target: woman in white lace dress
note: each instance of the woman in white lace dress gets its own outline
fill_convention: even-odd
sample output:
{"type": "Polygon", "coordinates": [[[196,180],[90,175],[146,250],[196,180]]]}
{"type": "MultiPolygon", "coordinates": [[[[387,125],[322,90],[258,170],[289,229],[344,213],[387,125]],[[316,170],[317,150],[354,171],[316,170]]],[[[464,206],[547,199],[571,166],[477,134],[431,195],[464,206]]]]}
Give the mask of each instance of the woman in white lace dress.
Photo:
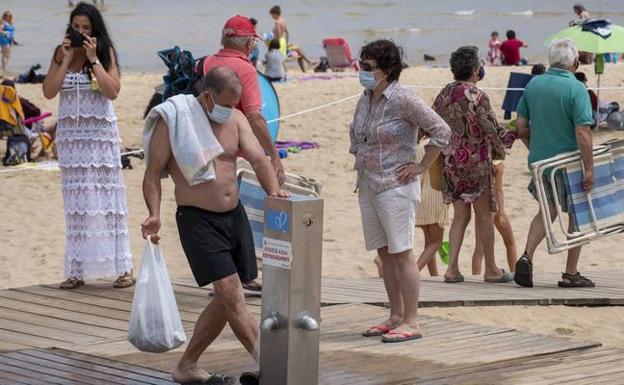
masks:
{"type": "Polygon", "coordinates": [[[114,287],[130,287],[134,282],[127,226],[127,206],[120,160],[120,141],[112,102],[120,91],[119,73],[116,53],[101,15],[95,6],[80,2],[71,13],[67,34],[62,43],[55,51],[43,87],[44,96],[50,100],[60,93],[56,142],[61,176],[66,225],[65,280],[59,287],[69,289],[84,285],[84,280],[109,276],[117,276],[114,287]]]}

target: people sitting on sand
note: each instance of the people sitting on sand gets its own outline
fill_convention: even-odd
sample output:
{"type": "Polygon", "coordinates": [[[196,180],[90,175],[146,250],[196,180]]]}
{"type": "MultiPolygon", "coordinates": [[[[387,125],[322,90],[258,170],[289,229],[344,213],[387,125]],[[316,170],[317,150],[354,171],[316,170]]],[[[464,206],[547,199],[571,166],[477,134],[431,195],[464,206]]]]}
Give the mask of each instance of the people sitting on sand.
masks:
{"type": "Polygon", "coordinates": [[[488,50],[487,59],[490,65],[501,65],[501,59],[502,55],[500,49],[501,43],[499,39],[499,33],[496,31],[492,31],[490,39],[488,42],[488,50]]]}
{"type": "Polygon", "coordinates": [[[297,60],[299,66],[302,72],[306,72],[304,62],[311,66],[316,64],[308,59],[300,46],[291,43],[287,24],[282,15],[281,7],[278,5],[274,5],[269,11],[270,16],[274,19],[274,25],[272,33],[272,39],[277,39],[280,45],[280,51],[284,57],[291,57],[297,60]]]}
{"type": "MultiPolygon", "coordinates": [[[[578,52],[572,39],[566,38],[550,42],[548,53],[550,67],[546,73],[535,78],[528,84],[518,106],[518,116],[516,122],[518,134],[529,150],[528,163],[540,161],[568,152],[580,150],[583,166],[582,188],[586,191],[591,191],[594,183],[592,136],[590,126],[593,120],[589,95],[585,87],[573,75],[579,64],[578,52]]],[[[541,212],[537,212],[531,222],[524,252],[516,264],[515,281],[518,285],[525,287],[533,287],[533,257],[536,249],[545,237],[545,229],[541,212]]],[[[568,229],[571,233],[576,229],[569,205],[570,199],[561,173],[554,174],[555,186],[551,186],[550,173],[545,171],[541,182],[545,188],[550,218],[554,221],[558,213],[554,203],[556,199],[563,211],[568,213],[569,220],[568,229]]],[[[558,283],[558,287],[595,287],[593,282],[579,273],[578,264],[581,252],[581,245],[568,250],[565,271],[558,283]]],[[[531,180],[528,190],[537,201],[538,194],[535,181],[531,180]]]]}
{"type": "Polygon", "coordinates": [[[507,66],[518,65],[522,64],[523,65],[528,63],[527,59],[521,57],[520,49],[528,47],[524,42],[516,38],[516,33],[512,30],[508,30],[506,33],[507,40],[506,40],[501,44],[500,49],[502,57],[502,64],[507,66]]]}
{"type": "Polygon", "coordinates": [[[448,145],[450,130],[448,126],[412,89],[398,83],[403,67],[401,49],[389,40],[376,40],[362,47],[360,54],[361,71],[359,75],[360,83],[365,89],[357,104],[350,127],[350,153],[354,155],[357,174],[356,186],[366,249],[375,251],[381,257],[384,281],[390,304],[390,316],[384,321],[365,330],[362,336],[369,337],[378,336],[384,342],[404,342],[422,337],[417,320],[418,301],[420,288],[419,270],[413,250],[416,208],[420,199],[420,185],[419,176],[428,169],[444,147],[448,145]],[[431,139],[425,149],[425,154],[420,162],[416,163],[416,139],[420,130],[427,132],[431,139]]]}
{"type": "Polygon", "coordinates": [[[471,218],[471,210],[474,209],[476,218],[475,225],[479,230],[485,261],[484,281],[494,283],[510,282],[514,275],[497,267],[494,252],[494,233],[492,216],[497,210],[497,206],[492,159],[505,159],[505,146],[510,146],[514,139],[514,135],[507,135],[499,126],[487,94],[477,87],[477,82],[483,79],[485,72],[482,61],[479,57],[477,48],[473,46],[461,47],[451,54],[450,65],[455,81],[445,86],[435,99],[434,110],[445,120],[452,130],[451,145],[445,152],[444,175],[444,201],[448,204],[453,203],[454,215],[449,234],[450,242],[450,259],[448,268],[444,275],[445,282],[450,283],[464,282],[464,278],[459,269],[459,255],[465,232],[471,218]]]}
{"type": "Polygon", "coordinates": [[[265,76],[272,82],[277,82],[285,80],[287,71],[285,64],[285,59],[279,49],[280,45],[278,39],[273,39],[269,44],[269,49],[265,56],[263,63],[265,67],[265,76]]]}

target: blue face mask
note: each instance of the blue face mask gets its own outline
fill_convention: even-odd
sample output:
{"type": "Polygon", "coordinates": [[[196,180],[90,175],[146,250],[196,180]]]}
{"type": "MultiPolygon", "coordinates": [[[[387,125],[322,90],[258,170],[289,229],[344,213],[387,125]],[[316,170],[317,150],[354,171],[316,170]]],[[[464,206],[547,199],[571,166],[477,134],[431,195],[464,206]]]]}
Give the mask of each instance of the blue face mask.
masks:
{"type": "Polygon", "coordinates": [[[373,71],[360,71],[359,74],[359,78],[360,84],[364,87],[369,90],[373,90],[376,88],[380,81],[375,79],[373,71]]]}
{"type": "Polygon", "coordinates": [[[212,111],[208,111],[206,112],[209,119],[217,123],[221,124],[226,122],[230,117],[232,113],[232,108],[228,108],[217,104],[212,93],[210,93],[213,103],[213,107],[212,111]]]}

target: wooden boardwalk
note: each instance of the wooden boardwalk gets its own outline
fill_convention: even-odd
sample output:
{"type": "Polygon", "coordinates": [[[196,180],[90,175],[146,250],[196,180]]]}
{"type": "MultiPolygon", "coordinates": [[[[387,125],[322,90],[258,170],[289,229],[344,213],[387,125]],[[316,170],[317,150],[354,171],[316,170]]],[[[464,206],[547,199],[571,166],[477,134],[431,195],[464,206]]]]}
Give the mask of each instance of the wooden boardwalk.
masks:
{"type": "MultiPolygon", "coordinates": [[[[549,384],[563,382],[574,384],[624,384],[624,349],[602,348],[596,343],[526,333],[509,328],[491,327],[426,316],[420,318],[424,339],[401,344],[381,344],[378,338],[362,338],[359,333],[365,327],[376,323],[388,314],[385,308],[365,303],[383,304],[385,300],[377,293],[379,280],[340,280],[324,279],[324,302],[336,304],[322,307],[320,369],[320,385],[389,384],[549,384]],[[353,303],[341,303],[348,298],[353,303]]],[[[109,283],[98,283],[70,291],[61,291],[53,286],[39,285],[0,291],[0,384],[170,384],[169,372],[181,354],[182,349],[160,354],[140,353],[126,341],[133,289],[112,289],[109,283]]],[[[574,294],[585,299],[621,300],[623,289],[614,276],[601,275],[597,280],[600,292],[593,296],[586,290],[564,290],[541,286],[529,290],[503,285],[492,291],[488,285],[471,281],[455,286],[427,279],[422,296],[436,302],[429,285],[454,292],[464,303],[500,304],[506,292],[518,292],[516,302],[523,295],[536,304],[549,300],[574,300],[574,294]]],[[[227,327],[225,333],[208,349],[201,362],[207,369],[235,373],[253,368],[253,362],[227,327]]],[[[186,280],[177,280],[173,285],[184,325],[190,334],[201,311],[210,300],[209,290],[195,287],[186,280]]],[[[260,298],[250,297],[248,301],[254,315],[260,316],[260,298]]],[[[452,304],[451,294],[436,299],[445,306],[452,304]]],[[[556,283],[556,277],[539,276],[540,282],[556,283]]]]}
{"type": "MultiPolygon", "coordinates": [[[[556,286],[561,274],[545,273],[535,274],[534,287],[529,289],[520,287],[513,283],[501,284],[484,283],[481,276],[466,276],[466,281],[459,284],[445,284],[442,277],[422,277],[422,287],[420,297],[420,307],[494,306],[499,305],[591,305],[595,306],[624,305],[624,282],[622,270],[612,272],[591,272],[583,273],[596,282],[597,288],[563,289],[556,286]]],[[[388,302],[382,279],[376,278],[352,279],[323,277],[321,305],[358,303],[387,306],[388,302]]],[[[176,283],[181,286],[196,287],[195,281],[191,278],[177,278],[176,283]]]]}

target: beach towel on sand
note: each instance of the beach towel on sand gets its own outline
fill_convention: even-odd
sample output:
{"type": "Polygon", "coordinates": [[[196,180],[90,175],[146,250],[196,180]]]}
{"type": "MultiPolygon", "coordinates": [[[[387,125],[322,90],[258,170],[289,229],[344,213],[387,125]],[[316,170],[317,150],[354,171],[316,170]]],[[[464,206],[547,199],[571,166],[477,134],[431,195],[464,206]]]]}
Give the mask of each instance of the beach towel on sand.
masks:
{"type": "MultiPolygon", "coordinates": [[[[147,116],[144,127],[143,136],[146,164],[148,160],[150,140],[159,117],[163,118],[169,128],[169,137],[173,155],[183,175],[190,185],[194,185],[214,180],[215,176],[213,160],[224,152],[213,132],[209,121],[201,105],[193,95],[181,94],[171,97],[151,110],[147,116]]],[[[168,173],[163,170],[162,178],[168,177],[168,173]]]]}

